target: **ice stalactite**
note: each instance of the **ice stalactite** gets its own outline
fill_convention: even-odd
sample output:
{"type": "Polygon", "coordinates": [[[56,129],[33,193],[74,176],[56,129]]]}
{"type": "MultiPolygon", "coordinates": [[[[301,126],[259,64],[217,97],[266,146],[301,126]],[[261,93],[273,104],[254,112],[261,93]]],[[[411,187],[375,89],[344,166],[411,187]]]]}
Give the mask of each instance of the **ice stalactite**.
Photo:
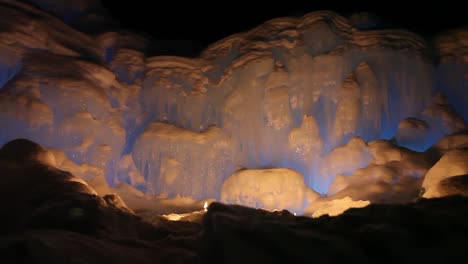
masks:
{"type": "Polygon", "coordinates": [[[156,121],[149,126],[136,142],[132,153],[136,166],[143,174],[148,185],[147,192],[155,194],[164,194],[171,197],[179,195],[192,197],[199,199],[206,197],[218,197],[223,180],[235,170],[233,154],[233,148],[230,141],[219,128],[211,127],[201,133],[194,132],[156,121]]]}
{"type": "MultiPolygon", "coordinates": [[[[164,193],[169,196],[191,196],[198,199],[219,198],[222,182],[240,168],[253,169],[289,168],[301,174],[306,184],[320,193],[326,193],[337,174],[341,180],[369,167],[368,142],[379,139],[394,139],[397,143],[416,150],[423,150],[446,134],[466,130],[466,101],[466,30],[455,31],[441,36],[434,42],[441,61],[437,67],[428,52],[429,44],[414,33],[398,30],[377,30],[366,17],[355,17],[350,20],[330,11],[312,12],[301,17],[273,19],[248,31],[233,35],[209,46],[196,58],[164,56],[146,57],[149,39],[130,32],[102,32],[96,29],[94,36],[77,31],[59,19],[23,2],[0,0],[0,112],[0,144],[20,136],[29,138],[45,146],[59,149],[80,166],[90,166],[105,171],[108,183],[128,182],[152,193],[164,193]],[[446,93],[446,99],[434,97],[435,91],[446,93]],[[344,161],[346,154],[354,157],[344,161]]],[[[35,1],[47,9],[49,1],[35,1]]],[[[74,11],[87,10],[87,5],[74,11]]],[[[93,8],[95,1],[86,2],[93,8]]]]}
{"type": "Polygon", "coordinates": [[[148,60],[146,73],[143,80],[142,87],[141,99],[144,111],[148,114],[149,121],[159,121],[168,122],[176,125],[180,127],[195,131],[203,131],[209,126],[214,124],[215,116],[209,99],[206,93],[208,89],[204,86],[208,82],[201,69],[204,64],[188,59],[173,57],[156,57],[148,60]]]}
{"type": "MultiPolygon", "coordinates": [[[[335,177],[335,172],[321,170],[319,164],[335,147],[345,144],[353,137],[360,137],[366,141],[395,136],[400,120],[415,115],[429,103],[433,89],[432,75],[433,68],[424,55],[424,42],[413,34],[401,31],[392,31],[386,34],[382,31],[353,32],[347,21],[331,13],[319,12],[304,17],[301,25],[293,19],[279,19],[270,21],[251,31],[228,38],[210,46],[200,59],[191,60],[171,57],[157,57],[147,60],[148,67],[143,84],[142,99],[150,121],[166,122],[198,133],[210,125],[216,124],[231,140],[235,148],[234,163],[242,167],[255,169],[283,167],[297,170],[303,174],[308,184],[324,194],[335,177]]],[[[359,165],[342,169],[351,174],[359,165]]]]}
{"type": "Polygon", "coordinates": [[[312,116],[304,116],[300,127],[294,128],[291,130],[288,136],[288,144],[289,148],[288,150],[290,154],[287,165],[292,168],[294,168],[305,176],[305,181],[307,185],[313,187],[315,190],[322,191],[318,186],[319,178],[317,173],[313,173],[319,166],[319,162],[320,162],[323,143],[319,135],[318,127],[314,117],[312,116]]]}

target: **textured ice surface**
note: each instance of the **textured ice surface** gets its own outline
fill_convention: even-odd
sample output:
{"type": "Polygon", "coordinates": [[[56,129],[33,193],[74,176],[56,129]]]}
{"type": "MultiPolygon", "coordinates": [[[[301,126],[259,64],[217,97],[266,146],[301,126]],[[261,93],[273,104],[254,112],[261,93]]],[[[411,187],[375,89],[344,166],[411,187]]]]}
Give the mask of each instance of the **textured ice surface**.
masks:
{"type": "Polygon", "coordinates": [[[441,181],[453,176],[459,176],[463,175],[468,174],[468,166],[467,162],[468,158],[468,151],[465,149],[456,149],[448,152],[429,170],[424,179],[422,186],[424,189],[423,197],[428,198],[440,197],[445,196],[439,185],[441,181]]]}
{"type": "Polygon", "coordinates": [[[118,49],[115,53],[115,55],[112,59],[110,66],[113,72],[118,76],[119,80],[123,82],[128,84],[133,83],[142,76],[145,68],[144,61],[144,54],[141,52],[129,49],[118,49]]]}
{"type": "Polygon", "coordinates": [[[361,200],[355,201],[348,196],[340,199],[336,199],[329,201],[319,201],[315,203],[307,209],[308,211],[304,214],[309,214],[314,218],[322,216],[322,215],[335,216],[342,214],[345,211],[351,208],[360,208],[368,206],[370,202],[366,200],[361,200]]]}
{"type": "Polygon", "coordinates": [[[332,151],[322,160],[319,172],[321,176],[319,180],[321,185],[317,184],[317,186],[329,186],[334,179],[336,175],[340,174],[343,175],[351,175],[356,170],[367,166],[371,160],[372,157],[368,150],[366,143],[360,138],[352,138],[347,144],[336,148],[332,151]]]}
{"type": "MultiPolygon", "coordinates": [[[[223,181],[239,169],[289,168],[301,173],[306,184],[320,193],[326,193],[336,174],[353,175],[357,170],[377,166],[387,166],[390,161],[402,162],[401,153],[391,148],[383,155],[374,156],[370,166],[368,154],[387,147],[388,143],[364,144],[377,139],[395,139],[397,143],[416,150],[425,150],[443,136],[466,129],[463,119],[467,117],[463,93],[466,89],[466,30],[450,31],[436,39],[436,50],[440,52],[441,62],[436,68],[427,51],[431,47],[417,35],[401,30],[359,30],[373,28],[371,21],[357,17],[350,20],[329,11],[313,12],[299,18],[279,18],[212,44],[197,59],[167,56],[147,57],[144,53],[150,42],[145,37],[119,30],[105,31],[97,25],[93,35],[78,31],[57,18],[20,1],[0,0],[0,143],[19,137],[28,138],[48,147],[60,150],[78,166],[90,166],[102,171],[110,185],[128,183],[150,193],[163,193],[169,197],[191,196],[197,199],[219,198],[223,181]],[[355,148],[353,138],[362,138],[362,142],[355,148]],[[435,97],[436,92],[445,92],[447,98],[435,97]],[[411,138],[419,132],[426,136],[411,138]]],[[[85,10],[96,10],[94,1],[84,2],[84,6],[48,6],[51,1],[35,1],[45,9],[55,11],[66,22],[90,19],[85,10]]]]}
{"type": "Polygon", "coordinates": [[[199,199],[207,197],[218,197],[223,180],[236,168],[233,162],[233,149],[229,140],[219,128],[211,127],[200,133],[178,128],[173,125],[156,122],[150,125],[139,137],[135,143],[134,150],[132,154],[137,168],[142,172],[147,182],[147,192],[155,194],[164,194],[171,197],[178,195],[183,196],[189,196],[199,199]]]}
{"type": "Polygon", "coordinates": [[[400,123],[397,131],[396,139],[399,145],[420,151],[425,151],[443,136],[462,132],[466,131],[468,127],[462,116],[458,114],[452,105],[448,102],[447,97],[443,94],[437,94],[423,111],[415,117],[407,118],[400,123]]]}
{"type": "Polygon", "coordinates": [[[395,145],[388,141],[379,140],[368,143],[368,152],[372,154],[372,159],[368,165],[354,171],[351,176],[338,175],[328,191],[328,197],[323,200],[327,201],[331,201],[335,199],[341,199],[347,196],[355,200],[367,200],[373,202],[403,202],[410,201],[418,196],[422,179],[433,164],[432,160],[422,153],[415,152],[395,145]]]}
{"type": "Polygon", "coordinates": [[[1,100],[5,100],[0,118],[6,121],[1,132],[2,140],[9,140],[19,137],[31,138],[47,146],[63,150],[76,164],[87,163],[105,169],[108,180],[112,182],[116,177],[115,164],[119,160],[125,141],[126,135],[120,110],[124,110],[127,91],[122,88],[110,71],[91,63],[51,54],[47,56],[40,53],[33,53],[24,58],[25,64],[19,74],[5,86],[0,95],[1,100]],[[53,69],[47,64],[43,64],[44,60],[61,66],[53,69]]]}
{"type": "Polygon", "coordinates": [[[303,175],[293,170],[287,169],[266,169],[264,170],[242,170],[230,176],[224,183],[221,190],[221,201],[225,203],[238,204],[256,208],[262,208],[268,210],[279,210],[286,209],[292,212],[302,212],[305,206],[316,200],[320,196],[305,184],[303,175]]]}
{"type": "Polygon", "coordinates": [[[437,68],[437,80],[436,85],[438,90],[446,93],[450,103],[454,105],[457,112],[461,113],[466,121],[468,118],[468,109],[466,106],[468,103],[468,98],[465,91],[468,89],[468,49],[467,45],[468,33],[468,28],[464,27],[456,30],[450,31],[440,35],[436,39],[435,43],[440,56],[440,62],[437,68]]]}
{"type": "Polygon", "coordinates": [[[468,148],[468,135],[465,131],[465,133],[451,134],[453,135],[446,136],[441,139],[429,149],[426,152],[433,155],[438,159],[448,152],[455,149],[459,149],[468,148]]]}

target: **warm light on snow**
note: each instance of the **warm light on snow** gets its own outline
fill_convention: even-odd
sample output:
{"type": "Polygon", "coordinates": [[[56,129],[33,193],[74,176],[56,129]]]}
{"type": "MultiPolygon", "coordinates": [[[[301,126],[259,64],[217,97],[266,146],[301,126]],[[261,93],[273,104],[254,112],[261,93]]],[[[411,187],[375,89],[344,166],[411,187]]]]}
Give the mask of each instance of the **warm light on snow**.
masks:
{"type": "Polygon", "coordinates": [[[192,212],[182,213],[176,214],[178,213],[173,213],[165,215],[161,215],[165,218],[170,221],[192,221],[190,220],[198,217],[198,218],[204,215],[208,210],[208,201],[205,201],[203,206],[203,210],[197,210],[192,212]]]}
{"type": "Polygon", "coordinates": [[[409,202],[424,184],[425,198],[445,195],[445,189],[438,185],[447,177],[468,173],[463,156],[457,152],[446,154],[435,166],[425,151],[444,136],[466,130],[468,117],[466,89],[466,56],[460,55],[465,51],[468,35],[464,29],[439,36],[434,46],[416,34],[398,30],[359,30],[345,17],[330,11],[318,11],[295,18],[279,18],[212,44],[197,58],[162,56],[151,57],[143,52],[146,40],[135,34],[104,32],[97,37],[77,30],[23,1],[0,2],[0,10],[15,10],[14,15],[0,16],[0,145],[18,137],[27,138],[53,150],[55,158],[49,162],[95,186],[99,194],[117,190],[129,206],[167,210],[157,213],[172,221],[180,221],[190,215],[207,212],[209,203],[195,203],[210,199],[257,208],[288,210],[302,215],[308,206],[320,214],[337,214],[350,207],[358,207],[403,195],[409,202]],[[438,66],[425,54],[427,50],[439,53],[438,66]],[[184,205],[183,211],[172,208],[174,204],[184,205]],[[188,197],[194,201],[184,202],[177,197],[188,197]],[[386,197],[391,191],[396,196],[386,197]]]}
{"type": "Polygon", "coordinates": [[[360,208],[368,206],[371,202],[362,200],[354,201],[351,197],[347,196],[341,199],[337,199],[327,202],[317,202],[314,207],[318,208],[313,212],[312,217],[316,218],[323,215],[336,216],[341,214],[347,210],[351,208],[360,208]]]}
{"type": "Polygon", "coordinates": [[[164,216],[167,220],[172,221],[179,221],[182,217],[181,215],[177,214],[171,214],[167,215],[163,215],[163,218],[164,216]]]}
{"type": "Polygon", "coordinates": [[[271,211],[280,210],[284,209],[295,212],[302,212],[304,206],[312,202],[320,197],[320,195],[307,186],[304,180],[304,176],[294,170],[283,168],[274,168],[276,169],[254,170],[242,170],[230,176],[223,184],[221,191],[221,202],[232,204],[238,204],[255,208],[260,208],[271,211]]]}

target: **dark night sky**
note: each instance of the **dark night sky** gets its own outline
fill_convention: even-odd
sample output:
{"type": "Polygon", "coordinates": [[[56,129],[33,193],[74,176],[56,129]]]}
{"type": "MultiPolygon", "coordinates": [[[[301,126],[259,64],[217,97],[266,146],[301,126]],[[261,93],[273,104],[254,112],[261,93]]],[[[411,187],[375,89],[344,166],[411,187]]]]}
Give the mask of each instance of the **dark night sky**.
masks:
{"type": "Polygon", "coordinates": [[[286,0],[256,1],[240,2],[235,0],[225,1],[214,1],[215,5],[207,1],[170,1],[133,0],[129,1],[102,0],[103,5],[109,10],[114,17],[126,27],[131,29],[145,32],[157,39],[194,40],[201,45],[205,46],[231,34],[247,30],[269,19],[285,16],[298,16],[312,11],[323,10],[331,10],[346,16],[357,12],[366,11],[377,15],[394,28],[404,28],[428,37],[442,31],[467,24],[466,9],[462,6],[463,1],[449,0],[442,1],[426,0],[415,1],[409,0],[403,1],[399,0],[349,1],[320,1],[314,0],[304,1],[286,0]]]}

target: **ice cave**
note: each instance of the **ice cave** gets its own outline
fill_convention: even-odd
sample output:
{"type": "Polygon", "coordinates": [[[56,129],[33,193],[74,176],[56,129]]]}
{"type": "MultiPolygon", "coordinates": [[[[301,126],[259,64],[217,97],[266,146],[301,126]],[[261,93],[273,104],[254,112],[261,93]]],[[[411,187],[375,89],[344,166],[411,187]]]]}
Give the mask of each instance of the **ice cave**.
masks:
{"type": "MultiPolygon", "coordinates": [[[[65,2],[41,0],[27,1],[0,0],[0,147],[0,164],[9,173],[18,168],[6,164],[30,141],[39,145],[26,148],[33,153],[32,160],[66,173],[64,182],[83,193],[99,197],[98,206],[129,212],[143,212],[147,218],[198,221],[208,209],[209,204],[225,213],[233,212],[227,205],[267,210],[278,217],[281,211],[314,219],[326,215],[337,216],[351,208],[364,208],[370,205],[403,204],[430,198],[436,199],[452,195],[468,195],[468,139],[468,31],[466,27],[445,31],[430,41],[412,32],[400,29],[380,29],[373,19],[366,22],[330,11],[313,11],[303,16],[277,18],[210,44],[198,57],[147,56],[150,40],[134,32],[103,27],[101,32],[95,33],[100,24],[112,24],[98,1],[72,1],[80,4],[68,6],[65,2]]],[[[6,184],[0,195],[11,195],[6,184]]],[[[22,158],[21,163],[31,162],[22,158]]]]}

